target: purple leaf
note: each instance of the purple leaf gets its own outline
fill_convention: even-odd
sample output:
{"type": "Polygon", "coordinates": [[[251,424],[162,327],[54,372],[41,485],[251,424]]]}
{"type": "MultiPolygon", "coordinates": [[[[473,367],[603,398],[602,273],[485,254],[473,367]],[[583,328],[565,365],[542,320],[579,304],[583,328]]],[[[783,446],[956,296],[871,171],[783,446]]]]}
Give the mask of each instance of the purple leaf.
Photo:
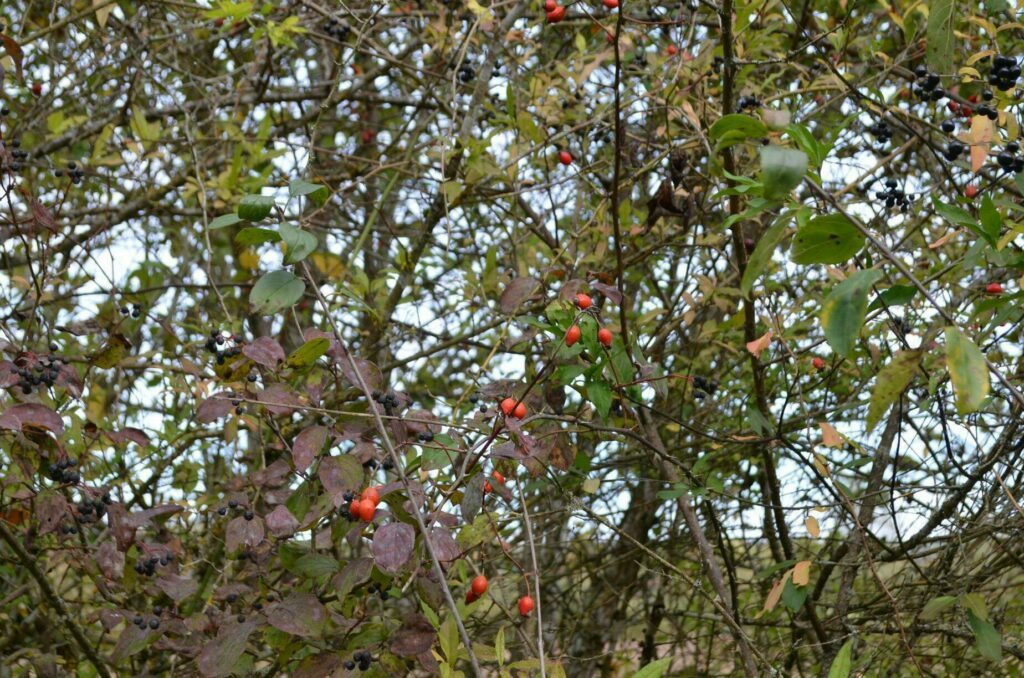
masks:
{"type": "Polygon", "coordinates": [[[64,424],[59,414],[50,408],[36,403],[22,403],[9,408],[0,415],[0,428],[4,428],[23,432],[26,426],[46,429],[60,436],[64,431],[64,424]]]}
{"type": "Polygon", "coordinates": [[[345,565],[342,571],[335,575],[331,581],[331,587],[334,588],[339,599],[343,599],[346,596],[356,587],[369,580],[370,575],[373,565],[373,561],[369,558],[356,558],[345,565]]]}
{"type": "Polygon", "coordinates": [[[270,385],[259,394],[259,400],[266,406],[267,410],[274,414],[286,414],[290,413],[297,407],[301,406],[301,401],[293,391],[289,387],[278,383],[270,385]]]}
{"type": "MultiPolygon", "coordinates": [[[[374,363],[359,357],[352,357],[359,374],[369,389],[379,389],[383,379],[380,370],[374,363]]],[[[336,360],[339,367],[347,382],[356,388],[360,388],[359,380],[349,361],[345,356],[342,350],[338,350],[336,360]]]]}
{"type": "Polygon", "coordinates": [[[292,675],[295,678],[320,678],[334,675],[342,660],[340,656],[328,652],[325,652],[309,657],[303,660],[292,675]]]}
{"type": "Polygon", "coordinates": [[[250,620],[243,623],[228,622],[219,629],[216,638],[206,643],[197,660],[198,669],[202,675],[211,678],[230,674],[236,669],[239,659],[244,651],[248,638],[256,628],[256,623],[250,620]]]}
{"type": "Polygon", "coordinates": [[[324,488],[330,496],[335,508],[340,507],[344,502],[343,496],[345,492],[359,488],[363,479],[363,470],[361,465],[351,454],[334,457],[326,457],[321,461],[318,471],[319,478],[324,488]]]}
{"type": "Polygon", "coordinates": [[[8,360],[0,361],[0,388],[6,388],[14,385],[20,382],[21,378],[16,372],[17,366],[12,362],[8,360]]]}
{"type": "Polygon", "coordinates": [[[407,657],[421,654],[430,650],[437,635],[434,629],[425,617],[417,613],[413,613],[408,616],[400,629],[394,633],[391,640],[390,649],[394,654],[407,657]]]}
{"type": "Polygon", "coordinates": [[[375,533],[372,544],[372,550],[376,564],[383,570],[393,573],[397,572],[411,559],[415,540],[415,531],[411,526],[403,523],[391,523],[378,528],[375,533]]]}
{"type": "Polygon", "coordinates": [[[593,289],[601,293],[611,301],[617,305],[621,305],[622,299],[622,293],[614,286],[598,282],[594,282],[589,286],[593,289]]]}
{"type": "Polygon", "coordinates": [[[114,542],[108,539],[103,542],[97,550],[95,556],[96,561],[103,575],[109,579],[118,580],[122,578],[125,564],[125,558],[123,553],[118,550],[114,542]]]}
{"type": "Polygon", "coordinates": [[[265,534],[263,520],[255,516],[252,520],[247,520],[243,517],[236,517],[229,522],[226,531],[226,547],[228,551],[234,553],[243,545],[254,547],[263,541],[265,534]]]}
{"type": "Polygon", "coordinates": [[[54,492],[47,492],[40,495],[35,504],[35,516],[38,522],[40,535],[56,531],[69,511],[68,503],[63,496],[54,492]]]}
{"type": "Polygon", "coordinates": [[[123,444],[128,441],[134,442],[141,447],[146,447],[151,443],[149,438],[141,429],[128,427],[121,431],[114,431],[106,432],[106,436],[113,442],[117,444],[123,444]]]}
{"type": "Polygon", "coordinates": [[[327,620],[327,611],[314,594],[297,593],[291,595],[279,602],[268,606],[266,611],[267,621],[276,628],[289,634],[305,637],[311,637],[320,635],[327,620]]]}
{"type": "Polygon", "coordinates": [[[502,312],[509,315],[513,314],[521,305],[525,301],[534,295],[542,283],[534,277],[518,277],[511,281],[502,293],[499,300],[499,305],[502,312]]]}
{"type": "Polygon", "coordinates": [[[230,398],[226,393],[218,393],[203,401],[198,407],[196,413],[196,418],[199,423],[209,423],[226,416],[233,408],[230,398]]]}
{"type": "Polygon", "coordinates": [[[459,558],[462,554],[461,549],[448,530],[440,527],[433,527],[429,533],[429,537],[430,543],[437,558],[442,564],[446,565],[459,558]]]}
{"type": "Polygon", "coordinates": [[[258,364],[273,370],[276,369],[277,365],[285,360],[286,355],[283,349],[278,342],[269,337],[261,337],[250,343],[245,345],[242,349],[242,353],[251,360],[258,364]]]}
{"type": "Polygon", "coordinates": [[[108,507],[108,520],[118,548],[122,552],[126,552],[134,542],[136,529],[130,522],[127,510],[122,504],[115,503],[108,507]]]}
{"type": "Polygon", "coordinates": [[[129,623],[122,632],[110,656],[111,663],[115,665],[127,658],[139,652],[152,642],[156,637],[159,634],[147,628],[141,629],[134,625],[129,623]]]}
{"type": "Polygon", "coordinates": [[[328,435],[328,430],[325,426],[314,425],[306,428],[297,435],[293,443],[292,456],[296,470],[301,472],[307,469],[323,447],[328,435]]]}
{"type": "Polygon", "coordinates": [[[136,528],[145,526],[153,519],[166,517],[185,510],[184,508],[175,504],[166,504],[130,514],[127,519],[128,524],[136,528]]]}
{"type": "Polygon", "coordinates": [[[193,579],[174,574],[167,574],[156,581],[156,585],[170,597],[174,601],[179,602],[193,595],[198,589],[198,583],[193,579]]]}
{"type": "Polygon", "coordinates": [[[299,528],[299,523],[287,508],[283,505],[278,505],[271,513],[266,516],[266,523],[267,527],[273,536],[280,538],[286,537],[292,535],[299,528]]]}

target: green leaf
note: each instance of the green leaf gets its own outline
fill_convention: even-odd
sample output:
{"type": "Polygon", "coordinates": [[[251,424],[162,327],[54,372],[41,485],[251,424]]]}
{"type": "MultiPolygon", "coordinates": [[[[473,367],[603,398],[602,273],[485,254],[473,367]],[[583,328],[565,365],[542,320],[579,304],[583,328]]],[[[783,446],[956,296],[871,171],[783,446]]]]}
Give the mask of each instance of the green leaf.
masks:
{"type": "Polygon", "coordinates": [[[815,167],[820,167],[831,149],[830,146],[816,140],[810,132],[804,125],[793,123],[786,127],[787,133],[808,156],[811,164],[815,167]]]}
{"type": "Polygon", "coordinates": [[[249,298],[250,303],[256,312],[271,314],[292,305],[300,299],[305,289],[305,283],[289,271],[279,270],[267,274],[261,277],[254,286],[250,293],[249,298]]]}
{"type": "Polygon", "coordinates": [[[274,204],[274,199],[272,196],[252,195],[247,195],[242,198],[237,207],[236,211],[239,218],[248,221],[260,221],[268,216],[274,204]]]}
{"type": "Polygon", "coordinates": [[[781,600],[785,606],[793,612],[798,611],[803,605],[809,593],[809,586],[798,586],[794,585],[791,578],[787,577],[784,586],[781,600]]]}
{"type": "Polygon", "coordinates": [[[947,365],[953,384],[958,412],[964,414],[976,411],[988,395],[990,387],[988,369],[983,355],[974,342],[957,327],[951,326],[945,329],[947,365]]]}
{"type": "Polygon", "coordinates": [[[943,203],[933,194],[932,202],[936,212],[948,221],[960,226],[964,226],[993,246],[997,243],[988,233],[979,226],[977,219],[968,212],[956,206],[943,203]]]}
{"type": "Polygon", "coordinates": [[[301,179],[293,181],[289,184],[289,193],[290,197],[307,196],[316,206],[322,206],[326,201],[330,193],[327,187],[320,184],[314,184],[301,179]]]}
{"type": "Polygon", "coordinates": [[[876,378],[876,382],[869,402],[866,423],[868,431],[872,430],[902,393],[913,377],[921,354],[919,350],[913,351],[903,351],[896,354],[890,363],[880,370],[876,378]]]}
{"type": "Polygon", "coordinates": [[[761,121],[751,116],[743,114],[731,114],[719,118],[709,129],[709,137],[717,142],[716,146],[721,149],[734,145],[750,138],[762,138],[768,135],[768,129],[761,121]]]}
{"type": "Polygon", "coordinates": [[[979,217],[982,229],[987,239],[990,243],[994,243],[998,242],[999,237],[1002,226],[1002,220],[993,202],[988,194],[983,197],[979,213],[979,217]]]}
{"type": "Polygon", "coordinates": [[[917,292],[917,288],[911,285],[894,285],[889,288],[878,295],[871,303],[868,308],[868,312],[878,309],[905,305],[909,304],[917,292]]]}
{"type": "Polygon", "coordinates": [[[633,678],[661,678],[672,662],[673,657],[669,656],[649,663],[634,674],[633,678]]]}
{"type": "Polygon", "coordinates": [[[294,367],[306,367],[311,365],[329,349],[331,343],[327,338],[321,337],[306,342],[292,353],[287,359],[287,364],[294,367]]]}
{"type": "Polygon", "coordinates": [[[287,248],[285,259],[285,263],[295,263],[303,260],[310,254],[315,251],[319,243],[317,239],[313,234],[288,224],[282,224],[279,228],[280,234],[287,248]]]}
{"type": "Polygon", "coordinates": [[[802,182],[807,169],[808,157],[803,151],[771,145],[761,147],[761,179],[764,185],[764,194],[766,198],[778,200],[783,199],[802,182]]]}
{"type": "Polygon", "coordinates": [[[928,4],[928,11],[926,55],[928,64],[932,70],[941,73],[950,73],[954,71],[954,26],[957,13],[955,9],[955,0],[932,0],[928,4]]]}
{"type": "Polygon", "coordinates": [[[857,253],[864,245],[865,237],[845,216],[833,214],[814,218],[804,226],[798,229],[794,237],[791,252],[791,259],[797,264],[837,264],[844,263],[857,253]]]}
{"type": "Polygon", "coordinates": [[[208,226],[209,230],[215,230],[220,229],[239,223],[243,219],[234,213],[230,213],[219,216],[210,221],[208,226]]]}
{"type": "Polygon", "coordinates": [[[300,577],[308,579],[317,579],[338,572],[339,568],[339,563],[334,557],[315,553],[309,553],[297,559],[291,566],[289,570],[300,577]]]}
{"type": "Polygon", "coordinates": [[[845,280],[835,285],[823,303],[820,318],[827,342],[837,354],[847,357],[852,350],[863,324],[867,305],[867,295],[872,285],[882,277],[882,271],[875,269],[867,269],[855,273],[845,280]]]}
{"type": "Polygon", "coordinates": [[[840,649],[830,666],[828,678],[847,678],[850,673],[852,665],[852,650],[853,638],[849,638],[840,649]]]}
{"type": "Polygon", "coordinates": [[[788,226],[792,218],[792,214],[786,214],[779,217],[765,232],[758,241],[748,260],[740,286],[740,290],[744,296],[749,296],[752,285],[763,272],[770,262],[778,245],[786,235],[788,226]]]}
{"type": "Polygon", "coordinates": [[[919,616],[921,620],[933,620],[950,608],[956,603],[957,598],[953,596],[939,596],[929,601],[922,610],[919,616]]]}
{"type": "Polygon", "coordinates": [[[989,618],[987,603],[982,595],[978,593],[965,593],[960,596],[960,603],[979,618],[987,621],[989,618]]]}
{"type": "Polygon", "coordinates": [[[593,403],[596,410],[603,419],[608,416],[612,402],[612,391],[610,386],[603,380],[596,380],[587,385],[587,395],[589,400],[593,403]]]}
{"type": "Polygon", "coordinates": [[[238,232],[235,238],[236,243],[243,246],[251,246],[261,244],[267,242],[275,242],[281,240],[281,235],[277,232],[269,229],[256,227],[247,227],[238,232]]]}
{"type": "Polygon", "coordinates": [[[1001,661],[1002,657],[1001,646],[1001,638],[999,633],[991,623],[975,615],[972,611],[968,611],[968,621],[975,635],[976,641],[976,647],[979,653],[984,657],[990,660],[997,662],[1001,661]]]}

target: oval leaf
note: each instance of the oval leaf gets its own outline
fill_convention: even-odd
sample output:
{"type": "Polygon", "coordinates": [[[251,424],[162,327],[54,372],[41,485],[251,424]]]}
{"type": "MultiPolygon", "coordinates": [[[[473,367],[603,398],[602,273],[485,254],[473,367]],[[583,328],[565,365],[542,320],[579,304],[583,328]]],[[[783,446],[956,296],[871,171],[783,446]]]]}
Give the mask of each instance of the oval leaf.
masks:
{"type": "Polygon", "coordinates": [[[784,198],[802,181],[807,169],[808,159],[807,155],[802,151],[772,145],[761,147],[761,180],[764,186],[764,194],[766,198],[778,200],[784,198]]]}
{"type": "Polygon", "coordinates": [[[260,221],[268,216],[274,204],[274,198],[271,196],[253,195],[243,196],[239,204],[236,211],[239,218],[248,221],[260,221]]]}
{"type": "Polygon", "coordinates": [[[393,573],[398,571],[408,562],[412,555],[415,539],[414,529],[409,525],[402,523],[390,523],[377,529],[374,535],[372,550],[376,564],[383,570],[393,573]]]}
{"type": "Polygon", "coordinates": [[[890,363],[880,370],[876,378],[876,383],[869,402],[866,423],[869,432],[876,425],[904,390],[912,378],[921,354],[921,351],[904,351],[896,354],[890,363]]]}
{"type": "Polygon", "coordinates": [[[855,273],[845,280],[837,284],[831,291],[823,303],[820,318],[827,342],[836,353],[845,357],[851,352],[862,327],[867,307],[867,295],[872,285],[882,277],[882,272],[877,269],[868,269],[855,273]]]}
{"type": "Polygon", "coordinates": [[[291,225],[287,224],[282,224],[279,228],[281,239],[283,239],[286,249],[285,263],[295,263],[304,259],[310,254],[316,250],[318,244],[318,240],[313,234],[291,225]]]}
{"type": "Polygon", "coordinates": [[[865,237],[842,215],[835,214],[814,218],[795,233],[791,250],[791,259],[797,264],[837,264],[844,263],[856,254],[864,245],[865,237]]]}
{"type": "Polygon", "coordinates": [[[292,305],[300,299],[305,289],[305,283],[289,271],[279,270],[267,274],[261,277],[254,286],[250,293],[249,300],[255,311],[261,313],[272,314],[292,305]]]}
{"type": "Polygon", "coordinates": [[[975,343],[958,328],[952,326],[945,329],[947,365],[956,395],[956,405],[959,413],[964,414],[976,411],[988,395],[990,387],[988,369],[983,355],[975,343]]]}

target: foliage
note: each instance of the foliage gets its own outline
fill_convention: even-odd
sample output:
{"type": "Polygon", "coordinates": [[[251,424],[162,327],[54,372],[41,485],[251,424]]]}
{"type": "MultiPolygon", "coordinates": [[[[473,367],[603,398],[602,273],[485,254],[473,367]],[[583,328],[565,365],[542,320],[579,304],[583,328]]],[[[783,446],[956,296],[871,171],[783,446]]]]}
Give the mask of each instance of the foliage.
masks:
{"type": "Polygon", "coordinates": [[[1021,30],[1008,3],[743,3],[579,2],[547,13],[539,1],[426,0],[371,3],[9,1],[1,9],[0,144],[0,670],[18,675],[505,675],[1013,674],[1021,672],[1021,413],[1021,155],[1017,56],[1021,30]]]}

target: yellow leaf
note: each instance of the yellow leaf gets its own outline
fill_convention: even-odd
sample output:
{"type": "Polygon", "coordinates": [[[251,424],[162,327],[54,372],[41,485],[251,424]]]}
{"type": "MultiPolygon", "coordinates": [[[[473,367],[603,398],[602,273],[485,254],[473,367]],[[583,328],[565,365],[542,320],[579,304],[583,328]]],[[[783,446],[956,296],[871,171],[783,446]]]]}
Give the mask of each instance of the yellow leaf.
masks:
{"type": "Polygon", "coordinates": [[[793,569],[793,584],[799,586],[806,586],[809,582],[809,578],[811,561],[807,560],[797,562],[793,569]]]}
{"type": "Polygon", "coordinates": [[[819,454],[815,453],[813,456],[813,463],[815,467],[821,475],[825,477],[829,477],[830,473],[826,464],[826,460],[819,454]]]}
{"type": "Polygon", "coordinates": [[[819,422],[819,426],[822,432],[823,438],[823,444],[828,447],[837,448],[843,447],[844,443],[842,436],[838,432],[832,425],[826,422],[819,422]]]}
{"type": "Polygon", "coordinates": [[[787,572],[783,577],[774,584],[765,601],[762,612],[769,612],[778,604],[785,586],[785,584],[791,573],[792,572],[787,572]]]}
{"type": "Polygon", "coordinates": [[[983,50],[979,52],[974,54],[965,61],[966,65],[971,66],[983,58],[995,55],[995,51],[990,49],[988,50],[983,50]]]}
{"type": "Polygon", "coordinates": [[[105,27],[109,16],[113,10],[115,5],[115,0],[93,0],[93,6],[95,10],[97,22],[101,28],[105,27]]]}
{"type": "Polygon", "coordinates": [[[816,518],[812,516],[808,516],[805,521],[805,525],[807,529],[809,534],[814,538],[819,537],[820,533],[820,527],[819,523],[816,518]]]}
{"type": "Polygon", "coordinates": [[[769,331],[757,339],[747,343],[746,346],[747,350],[757,358],[760,358],[761,353],[770,346],[773,334],[771,330],[769,331]]]}

